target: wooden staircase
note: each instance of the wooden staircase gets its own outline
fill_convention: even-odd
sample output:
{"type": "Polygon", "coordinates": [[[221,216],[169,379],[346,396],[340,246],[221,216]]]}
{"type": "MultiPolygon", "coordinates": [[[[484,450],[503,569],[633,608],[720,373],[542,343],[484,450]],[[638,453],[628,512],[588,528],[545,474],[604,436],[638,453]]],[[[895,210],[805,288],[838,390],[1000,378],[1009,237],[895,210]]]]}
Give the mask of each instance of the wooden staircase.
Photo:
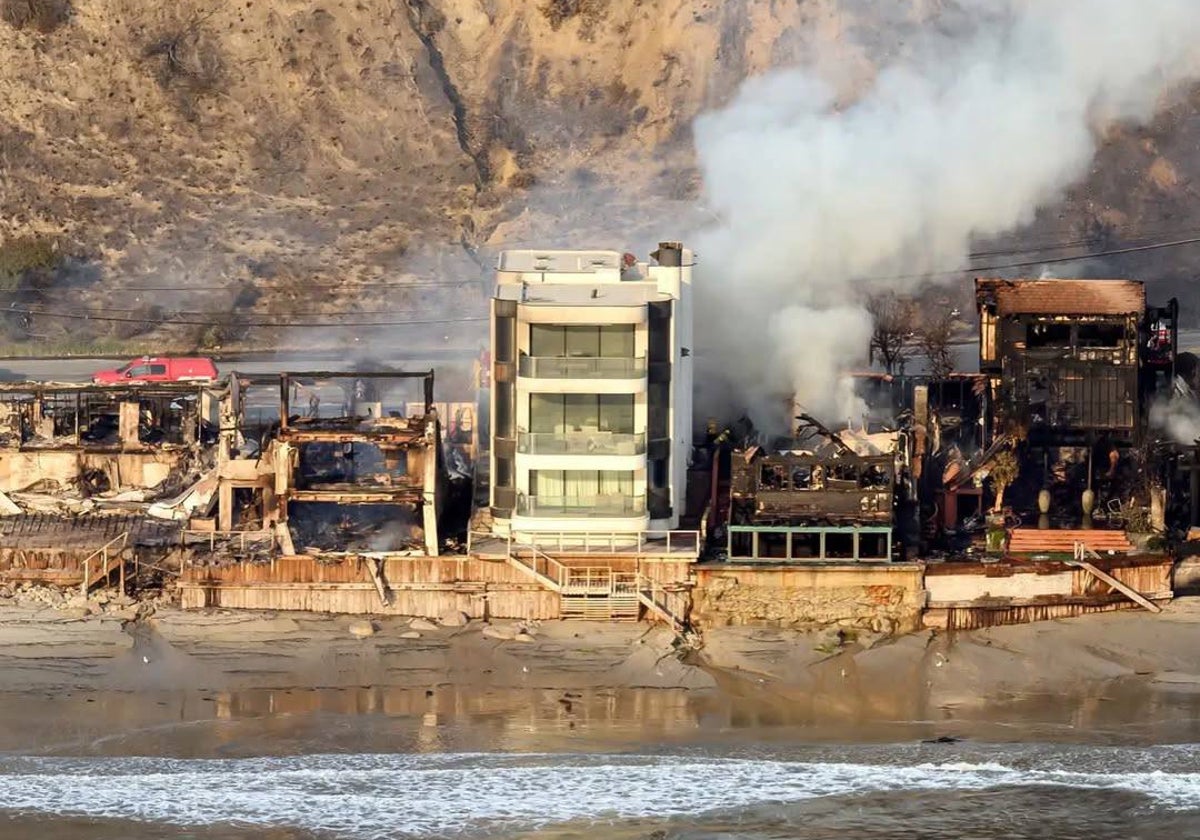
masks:
{"type": "Polygon", "coordinates": [[[1134,548],[1123,530],[1070,529],[1048,529],[1018,528],[1012,531],[1008,549],[1009,554],[1023,555],[1034,554],[1074,554],[1076,544],[1080,544],[1099,555],[1105,555],[1110,551],[1120,554],[1129,554],[1134,548]]]}
{"type": "Polygon", "coordinates": [[[686,619],[688,593],[686,587],[682,585],[667,586],[640,575],[637,578],[637,597],[640,603],[661,620],[668,624],[677,635],[684,636],[689,630],[686,619]]]}
{"type": "Polygon", "coordinates": [[[686,629],[686,586],[669,588],[636,573],[616,572],[609,567],[593,566],[567,566],[536,546],[529,544],[513,544],[508,555],[508,563],[550,590],[559,593],[562,618],[604,621],[622,620],[637,621],[643,607],[656,617],[670,625],[675,632],[682,634],[686,629]]]}
{"type": "Polygon", "coordinates": [[[129,532],[126,531],[109,541],[86,557],[81,564],[83,581],[81,587],[84,597],[94,587],[108,580],[114,571],[119,571],[122,594],[125,589],[125,568],[131,553],[129,545],[129,532]]]}

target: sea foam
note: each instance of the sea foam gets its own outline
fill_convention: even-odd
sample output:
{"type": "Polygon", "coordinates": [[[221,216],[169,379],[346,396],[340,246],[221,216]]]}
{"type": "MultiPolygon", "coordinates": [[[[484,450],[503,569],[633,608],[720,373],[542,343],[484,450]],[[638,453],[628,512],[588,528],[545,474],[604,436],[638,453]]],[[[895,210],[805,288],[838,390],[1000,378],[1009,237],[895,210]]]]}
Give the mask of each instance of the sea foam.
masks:
{"type": "Polygon", "coordinates": [[[1016,768],[992,761],[903,764],[705,758],[687,756],[474,754],[415,754],[407,755],[338,755],[216,760],[149,758],[0,758],[0,803],[12,810],[49,814],[124,818],[188,826],[233,823],[265,826],[289,826],[355,840],[410,835],[469,833],[525,829],[565,821],[679,816],[771,803],[788,803],[825,796],[914,790],[976,790],[1015,785],[1108,789],[1143,794],[1163,808],[1200,809],[1200,773],[1159,771],[1111,772],[1016,768]]]}

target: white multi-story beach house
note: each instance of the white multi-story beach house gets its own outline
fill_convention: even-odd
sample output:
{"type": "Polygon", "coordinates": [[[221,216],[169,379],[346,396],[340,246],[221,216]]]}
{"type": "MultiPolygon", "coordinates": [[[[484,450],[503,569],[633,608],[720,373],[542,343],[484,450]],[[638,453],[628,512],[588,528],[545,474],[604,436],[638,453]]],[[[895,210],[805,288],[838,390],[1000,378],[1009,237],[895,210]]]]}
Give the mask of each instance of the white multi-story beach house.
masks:
{"type": "Polygon", "coordinates": [[[495,533],[629,533],[677,528],[683,510],[692,433],[692,253],[677,243],[661,243],[648,263],[617,251],[509,250],[500,254],[491,314],[492,378],[490,416],[490,503],[495,533]]]}

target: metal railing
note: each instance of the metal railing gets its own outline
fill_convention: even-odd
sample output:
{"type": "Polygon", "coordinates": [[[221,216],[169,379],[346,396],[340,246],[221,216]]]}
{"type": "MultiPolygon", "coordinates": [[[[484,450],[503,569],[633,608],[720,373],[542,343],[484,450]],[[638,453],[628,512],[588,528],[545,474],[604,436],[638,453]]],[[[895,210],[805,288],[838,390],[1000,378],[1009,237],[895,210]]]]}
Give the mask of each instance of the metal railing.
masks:
{"type": "Polygon", "coordinates": [[[521,377],[555,379],[634,379],[646,377],[646,357],[566,357],[520,356],[517,374],[521,377]]]}
{"type": "Polygon", "coordinates": [[[644,515],[646,511],[646,499],[645,495],[631,496],[623,495],[580,497],[573,496],[559,497],[538,495],[540,496],[519,496],[517,500],[517,513],[521,515],[551,517],[611,517],[644,515]]]}
{"type": "Polygon", "coordinates": [[[619,433],[603,431],[558,433],[518,432],[517,453],[539,455],[640,455],[646,452],[646,433],[619,433]]]}
{"type": "Polygon", "coordinates": [[[690,555],[699,553],[702,546],[700,532],[695,530],[680,530],[654,531],[649,530],[637,532],[514,532],[509,538],[519,545],[535,544],[546,550],[575,553],[599,553],[616,555],[643,556],[679,553],[690,555]]]}
{"type": "Polygon", "coordinates": [[[703,538],[701,532],[696,530],[649,530],[640,532],[542,532],[512,531],[506,537],[483,531],[468,532],[467,551],[485,550],[489,543],[499,548],[503,546],[505,556],[511,556],[521,551],[535,550],[544,554],[549,551],[574,554],[589,553],[635,557],[660,556],[667,554],[680,554],[691,557],[699,555],[703,538]]]}

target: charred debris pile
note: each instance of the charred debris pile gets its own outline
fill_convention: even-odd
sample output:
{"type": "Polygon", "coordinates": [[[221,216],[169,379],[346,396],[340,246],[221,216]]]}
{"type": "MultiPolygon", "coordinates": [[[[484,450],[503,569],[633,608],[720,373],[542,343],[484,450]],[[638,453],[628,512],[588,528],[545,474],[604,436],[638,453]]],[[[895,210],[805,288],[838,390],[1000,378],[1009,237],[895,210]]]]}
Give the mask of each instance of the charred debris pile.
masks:
{"type": "Polygon", "coordinates": [[[1187,538],[1190,528],[1200,525],[1200,403],[1200,368],[1191,354],[1178,352],[1178,305],[1147,306],[1143,283],[1119,280],[978,280],[975,286],[980,325],[978,371],[930,375],[854,374],[855,390],[864,407],[863,416],[830,429],[798,409],[791,437],[769,441],[746,418],[724,430],[710,423],[705,441],[695,452],[690,513],[708,526],[715,557],[735,562],[825,562],[988,558],[1022,550],[1043,556],[1063,551],[1055,536],[1112,531],[1128,534],[1130,551],[1160,551],[1187,538]]]}
{"type": "Polygon", "coordinates": [[[436,554],[466,529],[476,446],[474,400],[435,404],[433,372],[293,373],[261,377],[232,374],[224,382],[110,386],[34,383],[0,385],[0,573],[12,580],[68,582],[87,577],[100,556],[144,549],[142,559],[165,574],[178,574],[184,564],[203,566],[272,562],[280,556],[306,554],[331,560],[369,552],[436,554]],[[36,545],[53,554],[34,557],[28,550],[36,545]],[[452,417],[447,430],[441,416],[452,417]]]}

